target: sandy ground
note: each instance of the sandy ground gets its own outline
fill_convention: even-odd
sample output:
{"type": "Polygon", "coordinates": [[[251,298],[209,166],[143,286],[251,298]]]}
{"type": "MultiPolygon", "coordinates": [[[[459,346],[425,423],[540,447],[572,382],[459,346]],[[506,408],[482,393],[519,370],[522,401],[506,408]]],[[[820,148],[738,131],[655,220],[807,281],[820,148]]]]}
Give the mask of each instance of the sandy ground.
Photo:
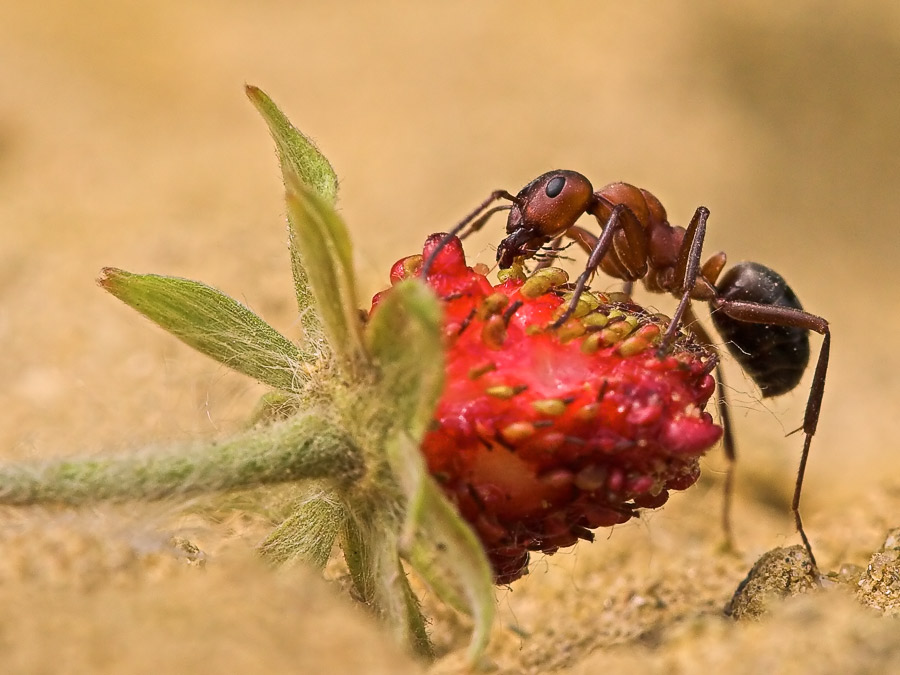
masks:
{"type": "MultiPolygon", "coordinates": [[[[712,210],[707,248],[766,263],[784,274],[809,310],[830,319],[835,341],[825,403],[803,500],[807,525],[823,569],[865,564],[891,527],[900,525],[900,460],[895,448],[900,359],[895,348],[900,212],[900,11],[895,3],[655,3],[536,3],[346,2],[340,7],[298,2],[11,2],[0,11],[0,451],[12,461],[116,450],[226,434],[241,424],[262,389],[182,346],[97,289],[93,281],[104,264],[202,279],[245,301],[288,335],[296,335],[278,172],[266,130],[240,91],[245,81],[262,86],[331,158],[342,178],[341,208],[352,229],[364,295],[383,287],[392,261],[417,250],[426,234],[448,227],[496,187],[514,190],[549,168],[576,168],[599,184],[622,179],[649,188],[664,201],[674,222],[686,222],[700,202],[712,210]]],[[[861,608],[840,591],[789,601],[762,622],[734,624],[721,610],[760,553],[796,542],[788,505],[801,438],[783,436],[800,424],[809,378],[781,401],[763,401],[735,364],[728,364],[741,454],[735,522],[742,552],[732,557],[719,552],[722,457],[708,457],[704,482],[635,524],[599,534],[597,543],[536,561],[529,577],[497,595],[501,615],[490,655],[499,672],[737,672],[887,672],[900,666],[896,623],[861,608]]],[[[405,657],[339,592],[299,570],[273,574],[249,555],[269,524],[238,509],[183,516],[177,505],[61,511],[19,509],[0,512],[0,670],[11,673],[110,672],[418,672],[421,667],[405,657]],[[191,539],[209,554],[203,569],[171,552],[165,541],[173,531],[191,539]]],[[[437,610],[432,631],[446,658],[436,669],[457,673],[465,622],[437,610]]],[[[475,260],[491,261],[496,228],[474,243],[475,260]]],[[[642,296],[643,300],[671,312],[670,299],[642,296]]]]}

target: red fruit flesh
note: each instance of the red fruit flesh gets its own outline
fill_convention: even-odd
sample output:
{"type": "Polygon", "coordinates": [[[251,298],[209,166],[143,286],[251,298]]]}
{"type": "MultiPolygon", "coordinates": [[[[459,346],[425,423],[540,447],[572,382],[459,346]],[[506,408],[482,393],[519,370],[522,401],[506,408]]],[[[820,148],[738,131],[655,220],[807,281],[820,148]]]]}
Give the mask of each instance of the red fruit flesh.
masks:
{"type": "MultiPolygon", "coordinates": [[[[627,522],[641,508],[655,508],[666,502],[669,490],[684,490],[699,477],[698,458],[720,439],[722,431],[703,410],[715,387],[710,372],[713,353],[682,334],[665,356],[658,356],[655,346],[666,323],[631,302],[615,303],[599,293],[585,297],[585,306],[557,330],[549,326],[569,304],[564,273],[551,268],[531,276],[513,275],[496,286],[466,264],[461,242],[454,237],[437,255],[426,279],[444,301],[444,328],[447,350],[445,389],[422,447],[430,471],[481,538],[493,566],[496,583],[509,583],[527,572],[528,551],[552,552],[593,536],[590,529],[627,522]]],[[[421,274],[422,255],[399,260],[391,270],[391,283],[421,274]]],[[[426,259],[444,235],[429,237],[423,254],[426,259]]],[[[388,290],[373,297],[373,310],[383,294],[388,290]]]]}

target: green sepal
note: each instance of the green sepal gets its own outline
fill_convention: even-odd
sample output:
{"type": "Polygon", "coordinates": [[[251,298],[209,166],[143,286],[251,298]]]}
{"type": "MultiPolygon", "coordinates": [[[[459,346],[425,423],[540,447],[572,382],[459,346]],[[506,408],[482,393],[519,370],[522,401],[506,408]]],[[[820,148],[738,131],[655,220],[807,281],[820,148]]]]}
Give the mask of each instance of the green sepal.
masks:
{"type": "Polygon", "coordinates": [[[291,171],[286,174],[288,219],[292,235],[303,254],[309,286],[331,347],[341,366],[355,372],[357,365],[367,363],[368,356],[363,344],[362,325],[357,302],[350,238],[344,223],[328,202],[307,186],[291,171]]]}
{"type": "Polygon", "coordinates": [[[397,642],[407,645],[410,650],[428,660],[433,659],[433,652],[425,627],[425,621],[417,600],[411,588],[398,553],[396,532],[390,519],[386,522],[376,522],[372,540],[374,544],[371,549],[372,557],[370,562],[374,580],[374,599],[373,606],[392,632],[397,642]]]}
{"type": "Polygon", "coordinates": [[[263,394],[257,402],[246,423],[246,428],[263,427],[287,419],[300,411],[303,405],[303,399],[293,394],[286,393],[282,391],[272,390],[263,394]]]}
{"type": "Polygon", "coordinates": [[[322,570],[328,561],[337,535],[347,517],[346,510],[342,503],[333,495],[320,493],[299,504],[294,512],[273,531],[259,546],[259,552],[267,560],[276,564],[284,564],[299,560],[322,570]]]}
{"type": "Polygon", "coordinates": [[[411,651],[429,660],[433,658],[433,650],[425,628],[425,620],[421,612],[418,600],[409,584],[398,553],[395,523],[388,513],[391,509],[374,508],[363,510],[358,508],[344,521],[341,532],[341,546],[358,599],[378,614],[391,629],[399,642],[408,645],[411,651]]]}
{"type": "Polygon", "coordinates": [[[402,489],[407,497],[406,518],[399,543],[401,555],[444,602],[471,616],[473,621],[473,633],[467,656],[472,665],[478,663],[488,643],[495,610],[493,574],[485,553],[477,536],[446,497],[426,469],[419,447],[412,439],[398,435],[388,447],[389,460],[397,473],[402,489]]]}
{"type": "Polygon", "coordinates": [[[304,357],[297,347],[245,306],[217,290],[202,283],[180,278],[146,274],[135,274],[114,268],[104,268],[98,281],[100,286],[193,348],[229,367],[271,386],[287,391],[295,391],[306,376],[303,366],[304,357]]]}
{"type": "Polygon", "coordinates": [[[435,656],[433,646],[426,631],[426,621],[421,609],[421,605],[408,580],[402,564],[398,558],[397,563],[397,577],[406,603],[406,622],[409,640],[411,644],[412,651],[427,661],[433,660],[435,656]]]}
{"type": "Polygon", "coordinates": [[[362,523],[358,520],[363,514],[352,514],[343,522],[340,534],[340,544],[357,597],[364,605],[371,606],[375,601],[374,578],[371,570],[372,562],[372,552],[369,546],[370,537],[368,536],[370,528],[367,523],[362,523]]]}
{"type": "Polygon", "coordinates": [[[338,179],[331,164],[310,139],[295,128],[267,94],[255,86],[247,85],[245,89],[247,95],[264,119],[276,144],[280,162],[290,167],[291,171],[306,185],[315,190],[320,196],[331,204],[336,203],[338,188],[338,179]]]}
{"type": "MultiPolygon", "coordinates": [[[[263,91],[253,86],[246,86],[246,93],[264,119],[275,142],[286,188],[290,180],[288,176],[294,176],[317,193],[323,200],[332,205],[336,202],[338,186],[337,177],[331,165],[310,140],[292,125],[288,119],[263,91]]],[[[301,325],[307,345],[321,352],[327,351],[327,341],[319,312],[316,308],[300,243],[295,235],[293,228],[289,228],[289,243],[292,269],[301,325]]]]}
{"type": "Polygon", "coordinates": [[[369,351],[380,372],[380,385],[384,391],[384,400],[390,401],[390,414],[400,428],[407,430],[414,440],[421,441],[432,418],[444,386],[444,352],[441,333],[442,309],[439,300],[429,287],[417,280],[409,280],[397,284],[385,296],[373,313],[366,328],[366,340],[369,351]]]}

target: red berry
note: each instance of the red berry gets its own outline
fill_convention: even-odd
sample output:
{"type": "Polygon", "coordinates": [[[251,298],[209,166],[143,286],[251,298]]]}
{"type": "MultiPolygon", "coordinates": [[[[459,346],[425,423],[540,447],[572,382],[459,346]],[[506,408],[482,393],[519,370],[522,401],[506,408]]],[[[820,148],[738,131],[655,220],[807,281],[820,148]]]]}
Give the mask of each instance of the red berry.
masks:
{"type": "MultiPolygon", "coordinates": [[[[552,552],[593,536],[590,529],[626,522],[641,508],[656,508],[666,501],[669,490],[684,490],[699,477],[698,458],[720,439],[722,431],[703,410],[715,387],[710,371],[711,352],[685,335],[679,338],[666,355],[659,358],[655,348],[666,322],[629,301],[615,302],[603,294],[586,294],[574,316],[557,329],[549,327],[569,304],[565,272],[551,267],[531,275],[515,274],[496,286],[466,264],[461,243],[454,237],[437,255],[426,280],[444,300],[444,331],[447,349],[446,386],[422,448],[431,472],[481,538],[493,566],[497,583],[509,583],[527,572],[528,551],[552,552]]],[[[392,283],[421,273],[422,255],[399,260],[391,270],[392,283]]],[[[423,254],[426,259],[443,235],[428,238],[423,254]]],[[[373,307],[387,290],[373,298],[373,307]]]]}

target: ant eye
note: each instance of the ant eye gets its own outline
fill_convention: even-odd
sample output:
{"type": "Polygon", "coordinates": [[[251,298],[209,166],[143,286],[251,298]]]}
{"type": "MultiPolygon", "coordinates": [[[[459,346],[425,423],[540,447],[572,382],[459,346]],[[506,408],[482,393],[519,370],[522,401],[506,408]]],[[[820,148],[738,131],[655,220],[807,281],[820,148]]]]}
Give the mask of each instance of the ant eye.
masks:
{"type": "Polygon", "coordinates": [[[561,176],[558,176],[551,179],[547,184],[545,191],[547,197],[553,198],[559,195],[565,185],[565,178],[561,176]]]}

